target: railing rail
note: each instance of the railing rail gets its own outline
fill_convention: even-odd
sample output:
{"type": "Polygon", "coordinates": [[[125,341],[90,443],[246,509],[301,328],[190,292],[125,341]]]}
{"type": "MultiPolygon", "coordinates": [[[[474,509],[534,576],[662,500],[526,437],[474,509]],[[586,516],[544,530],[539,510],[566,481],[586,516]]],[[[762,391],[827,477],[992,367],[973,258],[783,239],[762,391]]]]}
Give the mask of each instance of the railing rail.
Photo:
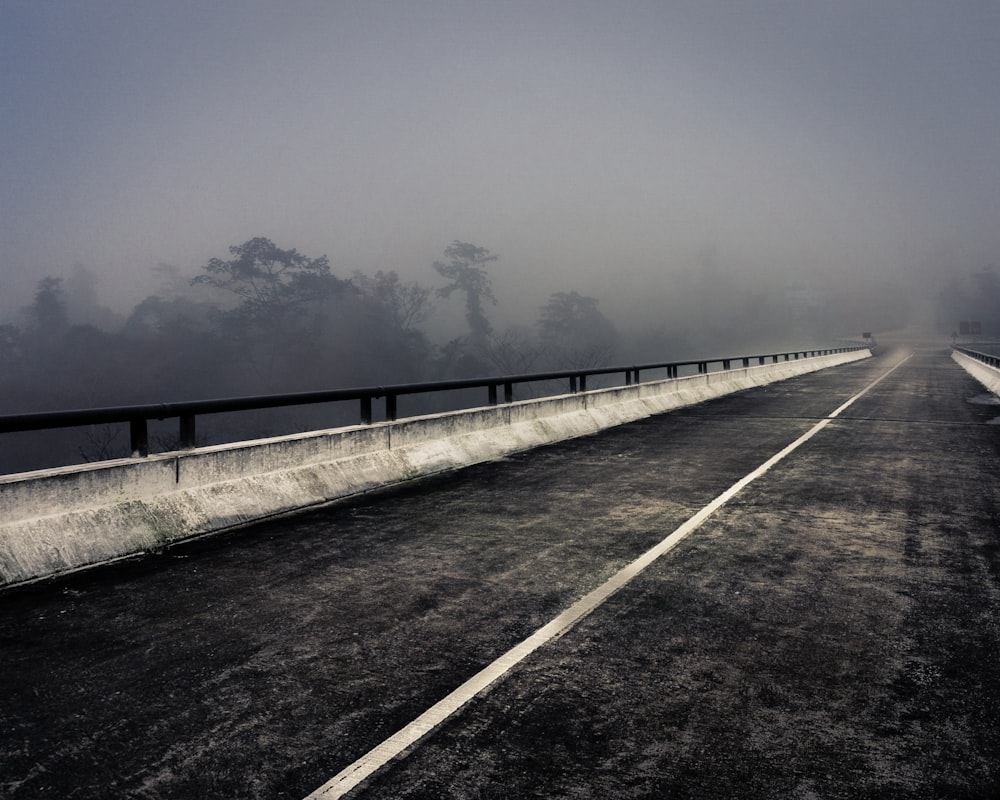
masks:
{"type": "Polygon", "coordinates": [[[639,384],[641,371],[666,370],[668,378],[676,378],[681,367],[696,367],[698,374],[708,374],[710,365],[718,365],[715,371],[730,370],[733,362],[740,362],[743,367],[788,361],[867,349],[867,344],[822,349],[802,350],[758,355],[557,371],[392,385],[152,404],[4,415],[0,415],[0,433],[21,432],[114,423],[129,423],[132,457],[145,457],[149,451],[148,421],[179,418],[179,443],[181,449],[193,448],[195,444],[196,417],[200,415],[345,401],[360,401],[360,423],[373,424],[372,400],[385,398],[385,419],[397,419],[397,397],[407,395],[487,387],[489,405],[498,405],[501,386],[505,403],[513,402],[513,385],[548,380],[569,380],[569,393],[586,392],[588,377],[623,373],[625,385],[639,384]]]}
{"type": "Polygon", "coordinates": [[[1000,357],[996,354],[987,353],[969,348],[961,345],[953,345],[953,349],[995,368],[1000,368],[1000,357]]]}

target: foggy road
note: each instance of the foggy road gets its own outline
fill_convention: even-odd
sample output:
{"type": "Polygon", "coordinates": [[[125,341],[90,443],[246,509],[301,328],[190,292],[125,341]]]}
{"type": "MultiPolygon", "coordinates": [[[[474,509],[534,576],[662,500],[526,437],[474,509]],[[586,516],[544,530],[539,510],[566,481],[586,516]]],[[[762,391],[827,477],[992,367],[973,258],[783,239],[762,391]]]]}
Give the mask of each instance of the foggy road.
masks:
{"type": "Polygon", "coordinates": [[[4,687],[0,702],[0,794],[5,797],[302,798],[314,791],[629,564],[806,433],[811,436],[716,507],[694,531],[557,637],[542,644],[413,748],[349,793],[357,798],[616,797],[988,797],[1000,791],[1000,483],[1000,410],[940,347],[916,347],[911,355],[893,347],[875,357],[283,520],[176,548],[154,556],[0,594],[4,687]]]}

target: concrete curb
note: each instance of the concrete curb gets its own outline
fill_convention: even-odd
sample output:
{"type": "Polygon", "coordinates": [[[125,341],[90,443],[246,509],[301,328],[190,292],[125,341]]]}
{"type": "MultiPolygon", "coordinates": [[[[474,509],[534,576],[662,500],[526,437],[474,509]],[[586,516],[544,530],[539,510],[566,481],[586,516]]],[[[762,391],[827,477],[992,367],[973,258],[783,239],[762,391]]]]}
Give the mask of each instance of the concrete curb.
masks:
{"type": "Polygon", "coordinates": [[[143,459],[125,459],[0,477],[0,586],[9,586],[135,555],[192,537],[228,530],[270,517],[312,507],[378,488],[500,457],[643,418],[743,390],[869,357],[868,349],[641,384],[357,426],[154,455],[143,459]]]}
{"type": "Polygon", "coordinates": [[[995,394],[1000,395],[1000,370],[958,351],[952,350],[952,359],[961,366],[974,378],[990,391],[995,394]]]}

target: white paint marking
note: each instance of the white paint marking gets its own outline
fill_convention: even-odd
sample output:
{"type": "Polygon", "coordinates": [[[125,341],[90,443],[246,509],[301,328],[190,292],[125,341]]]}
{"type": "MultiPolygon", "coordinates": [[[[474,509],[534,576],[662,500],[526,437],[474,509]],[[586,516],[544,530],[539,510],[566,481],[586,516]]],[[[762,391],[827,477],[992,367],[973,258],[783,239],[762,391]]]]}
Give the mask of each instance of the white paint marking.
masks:
{"type": "Polygon", "coordinates": [[[304,800],[334,800],[343,796],[391,760],[403,753],[541,646],[561,636],[608,599],[657,559],[672,549],[740,491],[814,436],[850,406],[909,359],[910,353],[794,441],[726,490],[651,549],[623,568],[603,584],[586,595],[541,628],[469,679],[402,729],[382,742],[309,795],[304,800]]]}

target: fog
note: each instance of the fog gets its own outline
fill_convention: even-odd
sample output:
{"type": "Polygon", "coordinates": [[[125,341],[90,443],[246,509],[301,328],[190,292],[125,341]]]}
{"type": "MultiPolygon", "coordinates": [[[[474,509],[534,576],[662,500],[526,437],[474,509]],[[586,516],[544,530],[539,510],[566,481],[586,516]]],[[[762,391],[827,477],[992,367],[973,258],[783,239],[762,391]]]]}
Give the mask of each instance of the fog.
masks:
{"type": "Polygon", "coordinates": [[[0,0],[0,326],[5,374],[1,412],[184,398],[197,395],[425,379],[512,367],[570,366],[597,357],[629,362],[740,353],[750,347],[806,346],[919,322],[947,337],[960,319],[981,318],[986,332],[997,335],[1000,180],[1000,6],[992,2],[489,2],[201,2],[0,0]],[[329,266],[321,299],[313,296],[308,330],[251,315],[234,289],[190,281],[259,238],[329,266]],[[457,242],[498,257],[479,265],[489,282],[477,323],[466,293],[438,269],[457,242]],[[407,291],[427,298],[420,317],[401,327],[388,323],[407,291]],[[46,301],[63,308],[47,318],[46,301]]]}

